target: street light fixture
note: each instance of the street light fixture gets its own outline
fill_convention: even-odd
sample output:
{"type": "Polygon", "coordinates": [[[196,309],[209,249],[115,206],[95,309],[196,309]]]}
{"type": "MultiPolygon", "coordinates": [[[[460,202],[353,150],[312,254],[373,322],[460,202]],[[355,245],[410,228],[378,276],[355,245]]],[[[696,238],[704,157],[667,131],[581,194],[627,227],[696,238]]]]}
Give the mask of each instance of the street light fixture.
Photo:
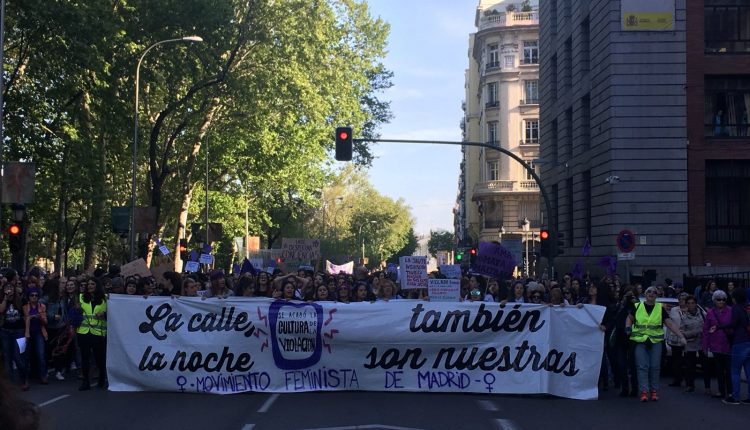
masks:
{"type": "Polygon", "coordinates": [[[137,150],[138,140],[138,122],[139,100],[139,90],[140,70],[141,64],[148,52],[156,46],[168,43],[185,41],[192,42],[201,42],[204,40],[199,36],[192,35],[184,37],[164,40],[154,43],[147,48],[139,58],[136,69],[135,92],[134,129],[132,164],[132,178],[131,197],[130,242],[130,260],[135,260],[135,233],[134,229],[135,225],[136,189],[137,150]]]}

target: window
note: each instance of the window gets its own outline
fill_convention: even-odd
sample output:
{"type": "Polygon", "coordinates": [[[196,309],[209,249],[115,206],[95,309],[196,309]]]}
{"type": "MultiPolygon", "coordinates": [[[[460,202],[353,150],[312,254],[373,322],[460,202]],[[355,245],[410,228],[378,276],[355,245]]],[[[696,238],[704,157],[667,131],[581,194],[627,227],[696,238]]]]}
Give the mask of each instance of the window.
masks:
{"type": "Polygon", "coordinates": [[[492,82],[487,84],[487,102],[486,107],[495,107],[499,106],[498,97],[498,82],[492,82]]]}
{"type": "Polygon", "coordinates": [[[705,198],[706,204],[706,245],[750,245],[750,160],[707,160],[705,172],[706,178],[705,198]]]}
{"type": "Polygon", "coordinates": [[[526,120],[525,123],[524,144],[537,144],[539,141],[539,122],[537,118],[532,120],[526,120]]]}
{"type": "Polygon", "coordinates": [[[538,41],[523,41],[523,64],[539,64],[538,51],[539,53],[538,46],[538,41]]]}
{"type": "Polygon", "coordinates": [[[572,86],[572,38],[568,37],[564,44],[564,60],[563,83],[563,87],[570,89],[572,86]]]}
{"type": "Polygon", "coordinates": [[[565,112],[565,128],[564,147],[563,151],[566,161],[572,153],[573,137],[573,121],[572,108],[568,108],[565,112]]]}
{"type": "Polygon", "coordinates": [[[584,243],[587,238],[591,244],[592,230],[592,222],[591,215],[592,203],[591,180],[591,171],[590,170],[583,172],[582,177],[583,210],[583,214],[584,230],[585,234],[584,243]]]}
{"type": "Polygon", "coordinates": [[[522,104],[526,104],[526,105],[539,103],[539,99],[538,80],[528,80],[524,82],[524,99],[522,104]]]}
{"type": "Polygon", "coordinates": [[[708,137],[749,137],[750,126],[748,124],[748,111],[750,111],[750,76],[739,76],[735,77],[706,77],[705,86],[704,135],[708,137]]]}
{"type": "Polygon", "coordinates": [[[499,160],[492,160],[487,162],[487,174],[486,181],[495,181],[499,180],[499,160]]]}
{"type": "Polygon", "coordinates": [[[557,119],[553,119],[550,125],[550,136],[548,140],[545,140],[544,145],[550,147],[552,155],[552,159],[557,163],[561,161],[559,158],[559,145],[560,143],[558,139],[559,134],[558,121],[557,119]]]}
{"type": "Polygon", "coordinates": [[[491,122],[487,122],[487,142],[488,144],[497,145],[498,143],[498,132],[497,134],[498,127],[498,123],[495,121],[491,122]]]}
{"type": "Polygon", "coordinates": [[[506,55],[504,58],[504,67],[507,68],[514,68],[515,66],[515,56],[511,55],[506,55]]]}
{"type": "Polygon", "coordinates": [[[572,248],[574,237],[574,199],[573,182],[573,178],[568,178],[566,181],[567,205],[566,212],[566,216],[567,220],[566,225],[567,229],[566,238],[566,245],[572,248]]]}
{"type": "Polygon", "coordinates": [[[590,110],[590,96],[591,95],[587,94],[581,98],[581,122],[580,126],[581,146],[584,151],[590,149],[590,119],[591,115],[590,110]]]}
{"type": "Polygon", "coordinates": [[[590,28],[589,19],[587,18],[580,24],[581,36],[581,41],[579,45],[580,53],[580,59],[579,57],[581,74],[585,74],[589,72],[590,68],[590,28]]]}
{"type": "Polygon", "coordinates": [[[553,101],[556,101],[558,97],[558,56],[554,55],[551,60],[550,65],[551,66],[550,71],[549,77],[550,89],[550,94],[553,101]]]}
{"type": "Polygon", "coordinates": [[[750,53],[750,5],[746,1],[736,0],[706,0],[704,11],[705,41],[705,52],[711,54],[738,53],[750,53]]]}
{"type": "Polygon", "coordinates": [[[483,204],[484,224],[484,228],[501,228],[503,225],[503,207],[502,202],[498,201],[488,201],[483,204]]]}
{"type": "Polygon", "coordinates": [[[530,201],[521,201],[519,207],[519,225],[526,219],[530,220],[531,227],[538,227],[541,223],[541,215],[539,201],[537,200],[530,201]]]}
{"type": "Polygon", "coordinates": [[[487,68],[495,68],[500,67],[500,60],[498,48],[498,44],[492,44],[488,46],[488,57],[487,68]]]}
{"type": "MultiPolygon", "coordinates": [[[[537,164],[532,160],[525,160],[526,163],[533,169],[535,173],[539,176],[541,175],[540,166],[537,164]]],[[[528,181],[533,181],[535,180],[531,174],[528,170],[524,169],[527,182],[528,181]]]]}

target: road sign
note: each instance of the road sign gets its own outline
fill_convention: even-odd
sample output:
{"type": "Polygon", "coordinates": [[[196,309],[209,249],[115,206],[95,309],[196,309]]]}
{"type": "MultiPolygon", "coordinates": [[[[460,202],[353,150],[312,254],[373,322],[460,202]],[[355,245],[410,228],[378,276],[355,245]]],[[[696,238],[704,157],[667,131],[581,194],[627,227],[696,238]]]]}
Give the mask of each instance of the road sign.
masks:
{"type": "Polygon", "coordinates": [[[617,255],[618,260],[634,260],[635,258],[635,253],[633,252],[624,252],[622,253],[618,253],[618,257],[617,255]]]}
{"type": "Polygon", "coordinates": [[[633,232],[626,229],[624,229],[619,232],[617,239],[617,245],[619,250],[623,253],[631,253],[635,248],[635,236],[633,232]]]}

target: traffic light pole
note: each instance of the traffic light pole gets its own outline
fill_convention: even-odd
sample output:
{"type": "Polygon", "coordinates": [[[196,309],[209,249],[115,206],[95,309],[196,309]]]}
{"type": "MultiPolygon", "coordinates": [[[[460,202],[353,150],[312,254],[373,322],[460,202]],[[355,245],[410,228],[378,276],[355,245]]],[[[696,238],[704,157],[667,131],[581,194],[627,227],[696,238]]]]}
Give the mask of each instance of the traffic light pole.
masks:
{"type": "Polygon", "coordinates": [[[553,218],[553,213],[550,199],[541,179],[529,165],[517,155],[507,149],[481,142],[461,141],[412,140],[396,139],[352,139],[356,143],[368,143],[372,142],[383,143],[403,143],[426,144],[449,145],[468,146],[479,147],[497,151],[509,156],[511,158],[521,164],[538,185],[543,198],[547,214],[548,228],[550,235],[553,239],[550,244],[550,253],[548,264],[551,270],[551,276],[554,276],[554,260],[557,255],[557,220],[553,218]]]}

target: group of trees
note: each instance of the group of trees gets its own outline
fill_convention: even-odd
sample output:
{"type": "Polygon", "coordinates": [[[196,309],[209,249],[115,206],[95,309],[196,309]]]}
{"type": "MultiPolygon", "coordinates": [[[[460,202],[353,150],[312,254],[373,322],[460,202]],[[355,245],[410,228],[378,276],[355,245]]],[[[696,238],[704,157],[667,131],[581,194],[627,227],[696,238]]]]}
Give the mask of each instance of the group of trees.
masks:
{"type": "MultiPolygon", "coordinates": [[[[225,238],[244,234],[246,216],[250,234],[261,235],[267,247],[288,233],[282,228],[329,204],[325,190],[336,186],[329,162],[333,127],[338,124],[351,124],[361,137],[376,137],[378,125],[391,118],[388,103],[378,98],[382,90],[390,86],[391,73],[380,62],[385,53],[388,24],[370,16],[366,4],[352,0],[183,0],[177,1],[121,0],[90,1],[8,0],[6,8],[3,85],[6,160],[33,161],[36,165],[36,202],[28,207],[29,256],[53,259],[56,269],[78,263],[86,269],[97,264],[120,263],[127,258],[127,246],[110,228],[110,206],[130,206],[135,75],[135,65],[146,48],[159,41],[191,35],[202,36],[203,43],[170,43],[154,48],[145,59],[140,74],[140,109],[136,115],[140,138],[135,161],[137,177],[137,205],[156,207],[158,237],[174,251],[180,238],[190,234],[188,225],[202,220],[204,183],[208,183],[211,220],[223,222],[225,238]]],[[[334,225],[334,250],[352,252],[338,247],[359,239],[353,235],[365,219],[397,227],[368,249],[371,256],[388,256],[406,244],[412,221],[403,203],[390,201],[369,189],[369,196],[351,204],[374,203],[376,211],[341,213],[345,226],[334,225]]],[[[367,167],[373,158],[366,144],[355,146],[355,163],[367,167]]],[[[313,217],[310,228],[322,234],[333,225],[313,217]]],[[[151,234],[141,239],[153,250],[151,234]]]]}

